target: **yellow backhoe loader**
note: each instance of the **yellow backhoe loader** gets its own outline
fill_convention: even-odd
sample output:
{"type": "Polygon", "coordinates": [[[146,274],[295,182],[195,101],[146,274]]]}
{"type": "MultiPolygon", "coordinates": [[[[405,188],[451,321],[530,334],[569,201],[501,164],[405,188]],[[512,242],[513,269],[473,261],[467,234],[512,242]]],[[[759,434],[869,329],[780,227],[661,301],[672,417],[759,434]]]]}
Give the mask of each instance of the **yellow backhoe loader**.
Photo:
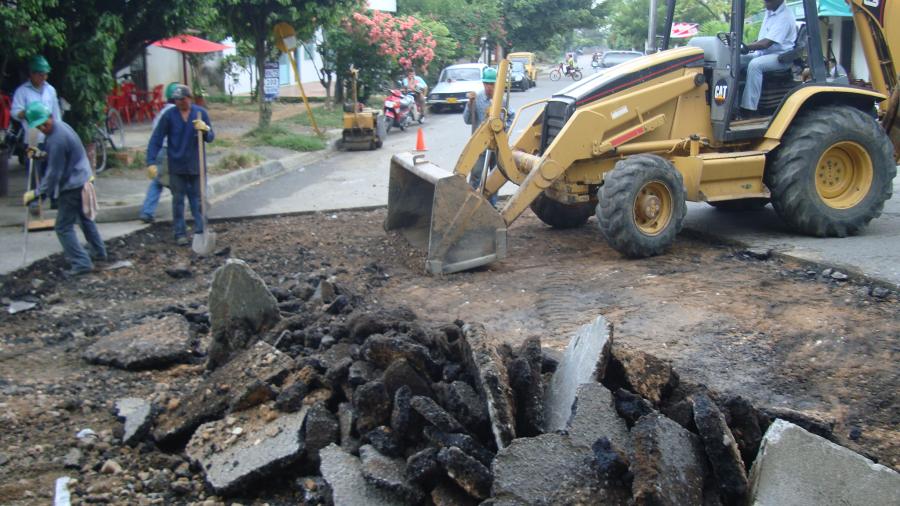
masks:
{"type": "MultiPolygon", "coordinates": [[[[503,86],[496,86],[489,117],[469,139],[452,174],[408,152],[392,157],[386,230],[401,230],[414,246],[427,248],[426,271],[437,274],[465,270],[506,257],[508,226],[529,207],[544,223],[557,228],[578,227],[596,213],[601,233],[611,246],[628,257],[645,257],[664,253],[682,227],[687,201],[704,202],[726,209],[748,209],[771,203],[781,219],[798,232],[818,236],[843,236],[855,234],[881,213],[885,201],[890,198],[900,144],[900,121],[897,116],[900,87],[892,54],[900,56],[900,0],[848,0],[869,72],[869,83],[840,84],[828,76],[815,0],[802,0],[805,23],[798,31],[795,49],[782,57],[793,59],[793,70],[764,76],[759,118],[736,119],[743,76],[740,63],[746,0],[732,0],[730,31],[713,37],[695,37],[684,47],[670,49],[667,35],[660,52],[635,59],[574,84],[547,99],[524,106],[542,105],[543,109],[511,146],[503,123],[503,86]],[[465,179],[485,149],[494,151],[498,162],[481,190],[472,190],[465,179]],[[508,180],[520,187],[498,213],[487,200],[508,180]]],[[[665,33],[670,34],[676,0],[668,0],[665,33]]],[[[506,82],[508,62],[499,64],[498,82],[506,82]]]]}

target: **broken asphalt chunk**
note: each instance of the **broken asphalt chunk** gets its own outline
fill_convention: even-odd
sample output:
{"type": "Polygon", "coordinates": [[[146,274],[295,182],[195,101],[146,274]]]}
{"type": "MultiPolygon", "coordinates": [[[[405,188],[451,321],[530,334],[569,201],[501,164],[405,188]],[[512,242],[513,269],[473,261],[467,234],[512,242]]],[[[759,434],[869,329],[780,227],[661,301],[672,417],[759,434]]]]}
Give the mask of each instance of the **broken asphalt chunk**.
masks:
{"type": "Polygon", "coordinates": [[[102,337],[87,349],[83,354],[83,358],[90,363],[106,365],[128,370],[138,370],[164,368],[177,363],[183,363],[189,361],[193,352],[193,348],[187,320],[182,315],[169,315],[161,319],[146,321],[138,325],[102,337]]]}

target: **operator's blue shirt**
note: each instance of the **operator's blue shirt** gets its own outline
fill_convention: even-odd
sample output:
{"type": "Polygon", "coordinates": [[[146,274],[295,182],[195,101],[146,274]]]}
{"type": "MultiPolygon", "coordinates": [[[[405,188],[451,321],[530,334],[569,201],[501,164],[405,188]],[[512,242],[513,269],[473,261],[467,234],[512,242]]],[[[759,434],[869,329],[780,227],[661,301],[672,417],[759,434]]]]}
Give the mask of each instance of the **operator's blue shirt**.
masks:
{"type": "Polygon", "coordinates": [[[215,136],[207,112],[204,108],[192,104],[187,121],[183,120],[180,110],[176,107],[171,108],[163,114],[149,141],[146,159],[154,162],[166,139],[168,144],[167,149],[168,169],[170,174],[193,175],[199,175],[198,135],[193,125],[193,121],[198,118],[202,119],[211,129],[203,135],[205,142],[212,142],[215,136]]]}

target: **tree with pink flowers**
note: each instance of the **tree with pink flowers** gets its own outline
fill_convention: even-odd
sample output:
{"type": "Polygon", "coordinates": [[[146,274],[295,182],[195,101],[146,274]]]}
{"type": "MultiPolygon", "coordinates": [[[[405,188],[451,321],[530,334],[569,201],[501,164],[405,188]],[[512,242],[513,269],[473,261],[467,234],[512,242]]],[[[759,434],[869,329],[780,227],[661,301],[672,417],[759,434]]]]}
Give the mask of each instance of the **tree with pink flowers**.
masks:
{"type": "Polygon", "coordinates": [[[396,62],[404,70],[412,69],[420,72],[424,70],[435,56],[435,50],[437,43],[434,37],[425,30],[421,22],[413,16],[395,17],[388,13],[377,11],[373,11],[370,16],[360,12],[354,13],[352,17],[353,23],[349,25],[351,30],[364,37],[377,51],[381,55],[389,57],[396,62]]]}

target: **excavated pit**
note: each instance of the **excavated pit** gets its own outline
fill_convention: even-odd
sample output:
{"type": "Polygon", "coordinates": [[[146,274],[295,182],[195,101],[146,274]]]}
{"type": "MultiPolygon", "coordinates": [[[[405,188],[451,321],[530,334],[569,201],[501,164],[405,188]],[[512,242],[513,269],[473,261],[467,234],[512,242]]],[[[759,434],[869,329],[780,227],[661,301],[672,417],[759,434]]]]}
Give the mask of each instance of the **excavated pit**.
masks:
{"type": "MultiPolygon", "coordinates": [[[[2,436],[0,501],[23,505],[52,495],[52,480],[65,474],[78,480],[69,486],[76,501],[121,503],[221,501],[324,504],[331,500],[372,504],[469,504],[493,497],[495,504],[521,504],[514,492],[524,478],[544,502],[620,503],[665,500],[652,495],[672,462],[692,472],[664,486],[672,501],[713,498],[729,505],[746,497],[752,460],[771,421],[780,417],[896,468],[896,371],[870,363],[896,352],[896,296],[874,297],[866,284],[839,283],[812,276],[806,267],[755,261],[731,251],[684,239],[669,256],[644,262],[623,262],[592,238],[588,230],[559,234],[526,217],[518,227],[517,261],[447,278],[423,278],[413,256],[371,226],[381,218],[379,211],[272,219],[216,226],[229,250],[203,260],[159,243],[160,226],[113,243],[113,254],[137,260],[139,269],[98,274],[77,285],[47,274],[60,261],[56,257],[2,280],[4,297],[38,301],[36,311],[4,316],[2,395],[9,429],[2,436]],[[577,383],[575,408],[559,434],[547,429],[546,394],[573,334],[603,313],[615,329],[603,363],[590,363],[589,381],[577,383]],[[231,255],[246,260],[271,295],[255,320],[245,314],[221,327],[235,311],[223,311],[207,292],[217,271],[231,255]],[[187,322],[188,333],[158,335],[182,347],[165,361],[116,359],[92,366],[87,351],[124,336],[153,343],[154,333],[130,331],[177,314],[187,322]],[[128,397],[153,406],[129,411],[153,420],[116,420],[115,401],[128,397]],[[852,395],[822,399],[829,372],[852,395]],[[714,433],[729,430],[734,446],[707,448],[714,433]],[[219,472],[222,462],[240,463],[237,471],[219,472]],[[96,430],[96,436],[75,438],[84,427],[96,430]],[[808,321],[825,306],[824,323],[808,321]],[[844,338],[826,340],[828,326],[844,338]],[[253,227],[255,239],[244,238],[244,228],[253,227]],[[570,477],[551,480],[554,468],[570,477]],[[843,354],[843,364],[827,361],[843,354]],[[863,414],[863,406],[883,407],[863,414]]],[[[241,288],[228,295],[232,303],[250,290],[241,288]]]]}

